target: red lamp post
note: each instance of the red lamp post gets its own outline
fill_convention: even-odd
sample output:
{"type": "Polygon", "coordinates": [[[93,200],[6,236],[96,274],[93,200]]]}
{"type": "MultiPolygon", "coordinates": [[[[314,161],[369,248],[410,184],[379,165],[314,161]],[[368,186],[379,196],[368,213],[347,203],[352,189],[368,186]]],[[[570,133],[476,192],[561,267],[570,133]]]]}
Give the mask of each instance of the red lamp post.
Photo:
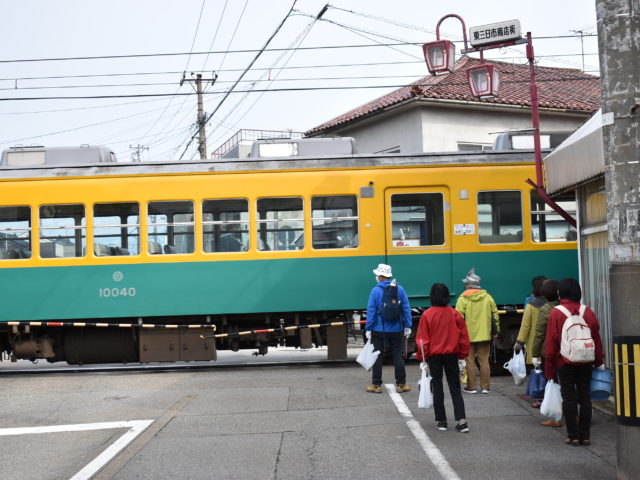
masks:
{"type": "MultiPolygon", "coordinates": [[[[454,17],[461,22],[463,30],[464,47],[463,54],[479,52],[481,61],[483,61],[483,52],[486,50],[526,43],[526,52],[530,70],[530,91],[536,171],[536,183],[529,179],[525,181],[536,189],[541,198],[555,211],[572,226],[576,228],[576,220],[552,200],[545,191],[543,178],[537,88],[535,78],[535,70],[533,49],[531,33],[527,33],[526,39],[520,38],[520,29],[518,20],[480,27],[472,28],[472,46],[476,42],[472,48],[468,48],[467,42],[466,27],[463,19],[455,14],[448,14],[440,19],[436,28],[436,35],[437,41],[423,44],[423,50],[428,69],[431,74],[449,73],[453,71],[455,48],[451,42],[444,40],[440,40],[439,27],[445,18],[454,17]]],[[[486,98],[497,97],[500,81],[499,72],[495,65],[482,63],[466,70],[467,78],[472,96],[479,98],[486,98]]]]}

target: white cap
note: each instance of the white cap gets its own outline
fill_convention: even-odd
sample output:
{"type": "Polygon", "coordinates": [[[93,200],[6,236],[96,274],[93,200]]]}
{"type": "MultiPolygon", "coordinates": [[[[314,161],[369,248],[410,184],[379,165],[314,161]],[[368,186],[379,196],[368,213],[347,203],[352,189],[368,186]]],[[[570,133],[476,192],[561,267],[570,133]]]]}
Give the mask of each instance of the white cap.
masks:
{"type": "Polygon", "coordinates": [[[479,288],[480,286],[480,282],[481,278],[475,274],[474,268],[471,268],[466,277],[462,280],[464,284],[472,287],[479,288]]]}
{"type": "Polygon", "coordinates": [[[379,264],[378,267],[372,272],[377,276],[382,276],[387,278],[391,278],[393,276],[391,266],[384,264],[379,264]]]}

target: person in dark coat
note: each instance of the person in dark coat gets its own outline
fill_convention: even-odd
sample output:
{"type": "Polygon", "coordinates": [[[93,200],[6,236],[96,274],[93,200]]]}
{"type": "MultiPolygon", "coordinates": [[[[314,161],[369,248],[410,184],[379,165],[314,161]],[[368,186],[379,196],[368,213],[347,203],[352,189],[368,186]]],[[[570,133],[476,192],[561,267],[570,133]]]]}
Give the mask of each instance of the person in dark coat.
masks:
{"type": "Polygon", "coordinates": [[[454,416],[457,423],[456,430],[465,433],[469,431],[467,423],[459,376],[459,368],[466,365],[465,358],[469,355],[470,346],[469,337],[465,321],[461,314],[449,305],[450,299],[450,294],[446,284],[436,283],[431,288],[430,295],[431,307],[422,314],[416,336],[417,354],[418,361],[427,361],[432,378],[431,383],[433,394],[433,401],[435,417],[438,430],[447,430],[447,420],[444,405],[443,372],[446,377],[454,408],[454,416]]]}

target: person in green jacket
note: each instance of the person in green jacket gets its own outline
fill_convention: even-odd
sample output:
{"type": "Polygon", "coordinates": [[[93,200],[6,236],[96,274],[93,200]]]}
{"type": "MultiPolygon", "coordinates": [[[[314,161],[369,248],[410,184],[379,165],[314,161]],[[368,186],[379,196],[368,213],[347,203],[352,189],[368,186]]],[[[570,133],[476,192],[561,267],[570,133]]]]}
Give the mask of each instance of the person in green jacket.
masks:
{"type": "MultiPolygon", "coordinates": [[[[559,305],[558,290],[558,280],[548,279],[543,282],[541,290],[542,297],[547,301],[540,309],[538,313],[538,317],[535,330],[535,334],[531,349],[532,361],[533,365],[537,368],[541,365],[543,360],[546,335],[546,331],[549,315],[555,306],[559,305]]],[[[561,423],[552,419],[551,418],[540,423],[544,426],[560,427],[561,423]]],[[[540,408],[540,401],[536,399],[532,402],[531,406],[535,408],[540,408]]]]}
{"type": "Polygon", "coordinates": [[[465,291],[458,298],[455,308],[465,319],[471,344],[469,354],[466,359],[467,379],[467,384],[463,391],[467,393],[477,394],[477,378],[475,365],[477,358],[480,370],[480,383],[482,394],[490,394],[490,373],[489,358],[492,339],[496,338],[499,331],[499,314],[494,300],[489,293],[480,287],[480,279],[473,267],[462,281],[465,285],[465,291]]]}
{"type": "Polygon", "coordinates": [[[525,347],[526,356],[525,361],[527,365],[532,365],[532,346],[536,328],[540,308],[544,305],[546,301],[542,296],[541,292],[542,284],[547,278],[543,276],[537,276],[532,279],[532,291],[533,297],[526,306],[514,349],[516,352],[520,352],[523,346],[525,347]]]}

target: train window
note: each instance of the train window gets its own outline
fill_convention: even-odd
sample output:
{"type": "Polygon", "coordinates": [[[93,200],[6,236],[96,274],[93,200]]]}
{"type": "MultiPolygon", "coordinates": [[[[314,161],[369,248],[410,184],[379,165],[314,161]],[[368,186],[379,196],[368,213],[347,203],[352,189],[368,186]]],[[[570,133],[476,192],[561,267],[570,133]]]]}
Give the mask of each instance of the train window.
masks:
{"type": "Polygon", "coordinates": [[[13,206],[11,207],[0,207],[0,259],[20,259],[31,258],[31,209],[27,206],[13,206]]]}
{"type": "Polygon", "coordinates": [[[86,221],[84,205],[76,204],[68,205],[44,205],[40,207],[40,257],[45,258],[60,258],[83,257],[86,247],[86,221]]]}
{"type": "MultiPolygon", "coordinates": [[[[531,193],[531,208],[532,240],[535,242],[555,242],[574,241],[578,238],[576,230],[549,206],[542,199],[534,189],[531,193]]],[[[554,198],[554,201],[564,210],[571,215],[575,216],[576,206],[575,193],[569,193],[554,198]]]]}
{"type": "Polygon", "coordinates": [[[395,194],[391,196],[391,214],[392,246],[401,248],[410,247],[441,245],[445,244],[444,227],[444,212],[443,195],[439,193],[412,193],[410,194],[395,194]]]}
{"type": "Polygon", "coordinates": [[[262,251],[271,250],[298,250],[304,247],[304,226],[303,199],[296,197],[288,197],[286,198],[263,198],[257,200],[258,218],[257,222],[258,234],[258,249],[262,251]]]}
{"type": "Polygon", "coordinates": [[[246,251],[249,247],[249,231],[248,224],[249,220],[248,201],[244,199],[225,199],[223,200],[204,200],[203,205],[203,239],[204,251],[208,253],[215,252],[233,252],[246,251]]]}
{"type": "Polygon", "coordinates": [[[343,195],[339,196],[312,197],[312,248],[317,249],[352,248],[358,247],[358,219],[357,200],[355,195],[343,195]]]}
{"type": "Polygon", "coordinates": [[[484,244],[505,243],[517,243],[522,242],[523,238],[522,229],[522,200],[520,191],[486,191],[478,193],[478,228],[479,242],[484,244]]]}
{"type": "Polygon", "coordinates": [[[194,205],[192,201],[160,201],[148,203],[148,226],[149,254],[159,253],[172,254],[185,254],[194,252],[194,205]]]}
{"type": "Polygon", "coordinates": [[[94,239],[94,255],[99,256],[138,255],[140,251],[140,234],[139,205],[135,203],[105,203],[94,205],[93,233],[94,239]]]}

